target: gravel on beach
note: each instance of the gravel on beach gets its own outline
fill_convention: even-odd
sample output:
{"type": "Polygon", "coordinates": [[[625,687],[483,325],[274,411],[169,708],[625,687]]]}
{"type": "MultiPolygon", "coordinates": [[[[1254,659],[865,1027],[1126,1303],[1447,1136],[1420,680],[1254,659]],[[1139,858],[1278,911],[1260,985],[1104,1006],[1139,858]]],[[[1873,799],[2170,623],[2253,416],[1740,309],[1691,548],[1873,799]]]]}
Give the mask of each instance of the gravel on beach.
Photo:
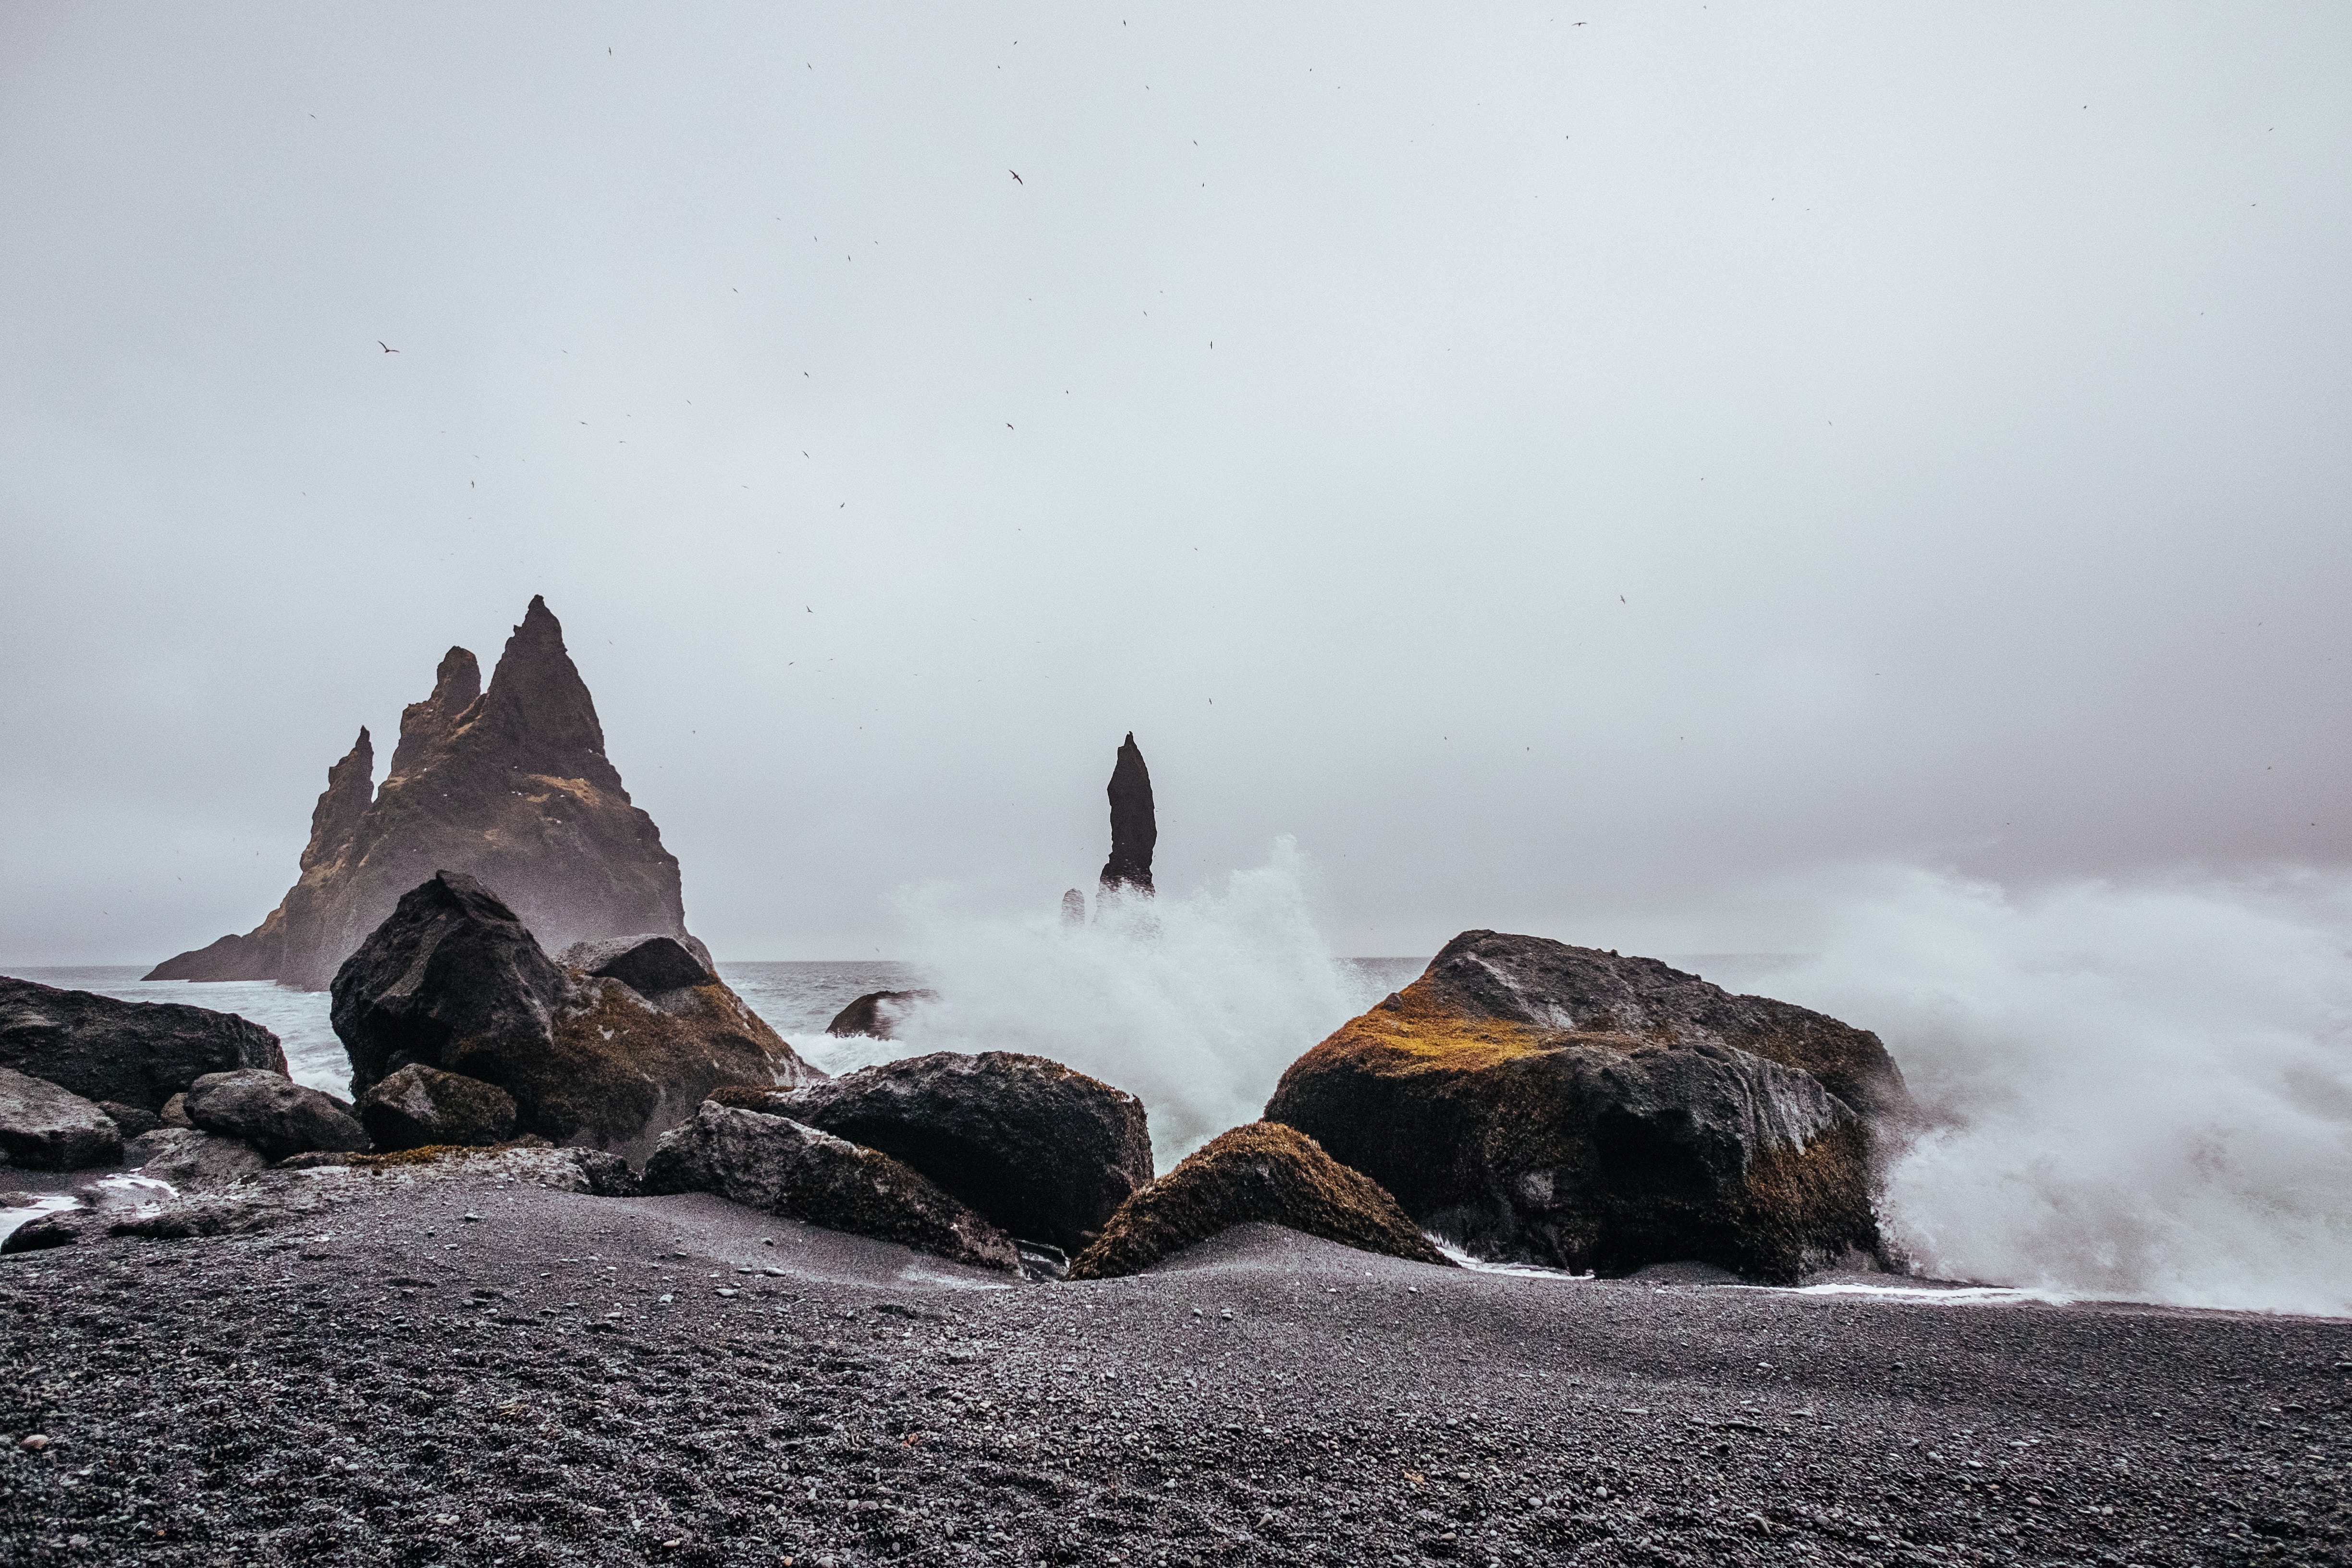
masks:
{"type": "Polygon", "coordinates": [[[2108,1305],[1985,1305],[1480,1273],[1377,1258],[1260,1225],[1224,1234],[1147,1275],[1091,1284],[1022,1284],[696,1195],[613,1200],[463,1175],[411,1184],[344,1173],[335,1200],[262,1233],[172,1241],[113,1238],[0,1259],[0,1561],[11,1564],[450,1564],[1284,1563],[2344,1563],[2352,1553],[2352,1322],[2108,1305]]]}

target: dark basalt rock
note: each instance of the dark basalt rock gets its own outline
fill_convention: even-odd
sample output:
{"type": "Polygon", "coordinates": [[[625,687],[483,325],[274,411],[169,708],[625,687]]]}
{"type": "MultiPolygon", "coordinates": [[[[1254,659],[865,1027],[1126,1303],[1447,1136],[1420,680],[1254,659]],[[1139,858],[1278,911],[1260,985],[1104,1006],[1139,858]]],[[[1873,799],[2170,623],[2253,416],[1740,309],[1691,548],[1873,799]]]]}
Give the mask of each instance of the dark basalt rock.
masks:
{"type": "Polygon", "coordinates": [[[1130,731],[1118,752],[1114,771],[1108,786],[1112,832],[1112,851],[1100,875],[1100,886],[1108,892],[1133,891],[1148,897],[1152,893],[1151,861],[1156,841],[1156,816],[1149,772],[1130,731]]]}
{"type": "Polygon", "coordinates": [[[64,1209],[47,1212],[16,1227],[0,1240],[0,1255],[10,1255],[47,1249],[78,1244],[94,1218],[89,1211],[85,1209],[64,1209]]]}
{"type": "Polygon", "coordinates": [[[164,1125],[158,1111],[145,1108],[127,1105],[118,1101],[98,1101],[99,1106],[117,1126],[125,1139],[133,1138],[164,1125]]]}
{"type": "Polygon", "coordinates": [[[270,1162],[250,1144],[241,1139],[194,1130],[165,1128],[135,1140],[131,1153],[140,1174],[164,1182],[183,1192],[222,1191],[251,1177],[267,1168],[270,1162]]]}
{"type": "Polygon", "coordinates": [[[287,1061],[277,1036],[242,1017],[184,1005],[122,1002],[87,992],[62,989],[0,976],[0,1065],[47,1080],[85,1099],[160,1110],[172,1097],[203,1074],[250,1067],[284,1072],[287,1061]]]}
{"type": "Polygon", "coordinates": [[[51,1082],[7,1068],[0,1068],[0,1158],[25,1169],[69,1170],[117,1163],[122,1155],[122,1139],[120,1128],[98,1105],[51,1082]]]}
{"type": "Polygon", "coordinates": [[[711,983],[719,978],[699,942],[687,938],[693,947],[673,937],[656,934],[625,937],[574,943],[561,955],[562,966],[591,975],[618,979],[645,995],[711,983]]]}
{"type": "Polygon", "coordinates": [[[759,1107],[894,1156],[917,1170],[1014,1237],[1046,1242],[1073,1254],[1091,1242],[1122,1203],[1151,1178],[1152,1162],[1145,1110],[1136,1097],[1044,1058],[992,1051],[976,1056],[941,1053],[881,1064],[814,1086],[771,1096],[759,1107]]]}
{"type": "Polygon", "coordinates": [[[323,989],[362,940],[389,916],[404,892],[436,868],[450,868],[494,885],[524,921],[553,948],[633,932],[662,932],[695,948],[684,927],[678,868],[649,816],[633,805],[605,749],[592,698],[567,653],[557,619],[535,596],[484,692],[474,655],[456,647],[441,661],[433,695],[404,710],[400,741],[382,787],[371,789],[373,750],[367,732],[331,773],[316,807],[297,883],[257,929],[163,963],[148,979],[274,979],[288,984],[323,989]]]}
{"type": "Polygon", "coordinates": [[[358,1105],[359,1115],[378,1151],[392,1152],[435,1146],[484,1146],[502,1143],[513,1136],[518,1116],[516,1102],[505,1090],[488,1083],[414,1062],[394,1071],[368,1090],[358,1105]]]}
{"type": "Polygon", "coordinates": [[[1022,1264],[1013,1242],[993,1225],[914,1170],[889,1156],[782,1117],[706,1101],[690,1121],[665,1135],[647,1163],[643,1184],[647,1194],[707,1191],[751,1207],[806,1220],[813,1225],[888,1241],[971,1266],[1017,1272],[1022,1264]]]}
{"type": "Polygon", "coordinates": [[[337,974],[331,1020],[353,1063],[353,1096],[360,1099],[396,1070],[414,1062],[494,1085],[513,1098],[520,1129],[560,1143],[587,1145],[641,1158],[658,1134],[688,1118],[713,1086],[747,1081],[792,1086],[823,1078],[719,980],[646,995],[623,981],[566,970],[548,958],[533,935],[498,896],[472,877],[445,871],[411,890],[337,974]]]}
{"type": "Polygon", "coordinates": [[[188,1089],[185,1109],[192,1122],[201,1131],[246,1141],[270,1161],[313,1150],[358,1151],[369,1148],[368,1133],[344,1105],[321,1091],[295,1083],[284,1076],[256,1068],[200,1077],[188,1089]]]}
{"type": "Polygon", "coordinates": [[[1068,1278],[1087,1280],[1134,1274],[1236,1225],[1265,1221],[1363,1250],[1431,1264],[1453,1266],[1379,1184],[1330,1158],[1311,1138],[1282,1123],[1262,1121],[1229,1131],[1185,1159],[1172,1172],[1143,1187],[1123,1205],[1094,1244],[1071,1263],[1068,1278]]]}
{"type": "Polygon", "coordinates": [[[898,1038],[894,1031],[918,1004],[937,1000],[938,993],[924,989],[875,992],[857,997],[835,1016],[826,1028],[826,1035],[836,1037],[862,1036],[886,1039],[898,1038]]]}
{"type": "Polygon", "coordinates": [[[1332,1155],[1384,1184],[1416,1220],[1482,1255],[1622,1275],[1655,1262],[1692,1259],[1782,1282],[1854,1254],[1885,1258],[1871,1206],[1878,1121],[1897,1124],[1911,1110],[1899,1073],[1874,1036],[1787,1004],[1730,994],[1664,964],[1530,938],[1473,931],[1450,942],[1419,981],[1347,1025],[1290,1067],[1265,1113],[1311,1135],[1332,1155]]]}

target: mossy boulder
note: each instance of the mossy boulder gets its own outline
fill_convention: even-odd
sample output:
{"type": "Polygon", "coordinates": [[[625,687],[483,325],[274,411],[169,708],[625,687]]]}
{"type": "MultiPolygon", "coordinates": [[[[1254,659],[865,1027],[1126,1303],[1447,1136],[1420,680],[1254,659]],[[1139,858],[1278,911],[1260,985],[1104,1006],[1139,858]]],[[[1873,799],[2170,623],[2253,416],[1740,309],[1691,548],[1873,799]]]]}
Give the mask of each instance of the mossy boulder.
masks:
{"type": "Polygon", "coordinates": [[[987,1219],[898,1160],[781,1116],[706,1101],[691,1121],[664,1136],[646,1165],[643,1188],[649,1194],[708,1192],[752,1208],[804,1220],[813,1225],[891,1242],[969,1266],[1017,1272],[1022,1265],[1013,1240],[987,1219]]]}
{"type": "Polygon", "coordinates": [[[1899,1073],[1874,1036],[1786,1003],[1732,994],[1661,963],[1528,937],[1472,931],[1450,942],[1419,981],[1345,1026],[1291,1066],[1278,1085],[1265,1115],[1313,1135],[1331,1155],[1384,1184],[1416,1220],[1483,1257],[1621,1275],[1663,1260],[1698,1259],[1759,1279],[1786,1280],[1842,1258],[1885,1257],[1870,1201],[1883,1133],[1913,1113],[1899,1073]]]}
{"type": "Polygon", "coordinates": [[[1071,1279],[1104,1279],[1134,1274],[1234,1226],[1268,1222],[1365,1251],[1441,1266],[1452,1266],[1381,1184],[1331,1158],[1312,1138],[1279,1122],[1261,1121],[1229,1131],[1189,1156],[1167,1175],[1146,1185],[1120,1206],[1097,1241],[1071,1262],[1071,1279]]]}

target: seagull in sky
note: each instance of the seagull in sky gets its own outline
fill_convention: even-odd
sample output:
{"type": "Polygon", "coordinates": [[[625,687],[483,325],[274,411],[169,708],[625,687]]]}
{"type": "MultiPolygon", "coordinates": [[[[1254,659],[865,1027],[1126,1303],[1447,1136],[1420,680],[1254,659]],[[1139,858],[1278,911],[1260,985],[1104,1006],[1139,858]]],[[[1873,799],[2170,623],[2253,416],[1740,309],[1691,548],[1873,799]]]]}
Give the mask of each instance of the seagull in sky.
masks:
{"type": "Polygon", "coordinates": [[[1014,171],[1008,170],[1008,173],[1015,179],[1016,183],[1026,184],[1018,174],[1014,171]]]}
{"type": "Polygon", "coordinates": [[[379,340],[379,345],[385,353],[395,353],[401,352],[383,343],[382,340],[379,340]]]}

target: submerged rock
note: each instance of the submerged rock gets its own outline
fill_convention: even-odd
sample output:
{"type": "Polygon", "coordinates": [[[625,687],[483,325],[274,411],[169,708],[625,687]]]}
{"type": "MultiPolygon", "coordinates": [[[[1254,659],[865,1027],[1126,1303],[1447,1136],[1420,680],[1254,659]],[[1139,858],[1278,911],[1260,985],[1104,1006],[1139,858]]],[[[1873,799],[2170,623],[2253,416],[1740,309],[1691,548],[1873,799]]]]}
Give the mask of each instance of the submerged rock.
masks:
{"type": "Polygon", "coordinates": [[[709,1192],[747,1206],[805,1220],[814,1225],[892,1242],[970,1266],[1018,1272],[1022,1262],[1013,1240],[987,1219],[898,1160],[784,1117],[706,1101],[690,1121],[665,1135],[646,1165],[644,1184],[647,1194],[709,1192]]]}
{"type": "Polygon", "coordinates": [[[43,1079],[90,1101],[109,1101],[159,1111],[173,1095],[204,1074],[249,1067],[285,1072],[286,1058],[276,1035],[240,1016],[179,1004],[132,1003],[0,976],[0,1066],[43,1079]]]}
{"type": "Polygon", "coordinates": [[[1226,1131],[1129,1198],[1111,1219],[1099,1238],[1070,1264],[1069,1279],[1104,1279],[1137,1273],[1222,1231],[1250,1222],[1268,1222],[1369,1252],[1449,1267],[1453,1266],[1379,1184],[1331,1158],[1310,1137],[1279,1122],[1262,1121],[1226,1131]]]}
{"type": "Polygon", "coordinates": [[[897,991],[883,991],[860,995],[839,1012],[826,1026],[826,1035],[836,1037],[864,1036],[885,1039],[898,1038],[894,1031],[918,1005],[939,999],[937,993],[924,988],[897,991]]]}
{"type": "Polygon", "coordinates": [[[297,882],[260,927],[160,963],[147,979],[268,979],[313,989],[327,988],[345,958],[391,913],[404,890],[439,867],[487,880],[551,948],[631,932],[664,932],[688,945],[677,864],[648,815],[634,805],[609,758],[592,698],[565,649],[558,620],[536,596],[509,639],[486,691],[473,654],[453,647],[440,663],[432,696],[403,711],[400,741],[382,787],[372,788],[373,749],[367,731],[334,769],[316,806],[297,882]]]}
{"type": "Polygon", "coordinates": [[[0,1158],[23,1169],[69,1170],[118,1163],[122,1152],[121,1131],[99,1105],[43,1079],[0,1068],[0,1158]]]}
{"type": "Polygon", "coordinates": [[[518,1114],[515,1100],[503,1089],[480,1080],[413,1062],[394,1071],[368,1090],[357,1107],[362,1121],[377,1149],[385,1152],[446,1145],[486,1146],[504,1142],[514,1134],[518,1114]]]}
{"type": "Polygon", "coordinates": [[[1911,1107],[1899,1073],[1874,1036],[1789,1004],[1731,994],[1664,964],[1532,938],[1472,931],[1450,942],[1420,980],[1349,1024],[1291,1065],[1265,1113],[1311,1135],[1332,1155],[1385,1185],[1415,1219],[1482,1256],[1620,1274],[1667,1259],[1696,1259],[1778,1281],[1855,1252],[1885,1257],[1871,1205],[1877,1120],[1900,1121],[1911,1107]]]}
{"type": "Polygon", "coordinates": [[[414,1062],[494,1085],[513,1098],[518,1128],[558,1143],[589,1145],[642,1158],[660,1133],[688,1118],[713,1087],[731,1081],[795,1085],[823,1078],[718,979],[646,995],[623,980],[568,970],[551,960],[515,912],[484,884],[460,873],[441,872],[411,890],[336,975],[331,1019],[353,1064],[352,1092],[360,1100],[398,1069],[414,1062]]]}
{"type": "Polygon", "coordinates": [[[188,1089],[184,1107],[191,1121],[201,1131],[246,1141],[269,1161],[313,1150],[342,1151],[365,1150],[369,1145],[368,1134],[345,1106],[326,1094],[262,1069],[242,1069],[200,1077],[188,1089]]]}
{"type": "Polygon", "coordinates": [[[1108,786],[1113,846],[1099,878],[1101,889],[1110,893],[1135,892],[1149,898],[1153,892],[1151,864],[1156,840],[1156,816],[1149,772],[1130,731],[1118,750],[1113,773],[1108,786]]]}
{"type": "Polygon", "coordinates": [[[1152,1162],[1145,1109],[1136,1097],[1045,1058],[993,1051],[978,1055],[939,1053],[870,1067],[826,1082],[770,1097],[758,1106],[893,1156],[911,1166],[1014,1237],[1048,1243],[1073,1254],[1091,1242],[1122,1203],[1151,1178],[1152,1162]]]}

